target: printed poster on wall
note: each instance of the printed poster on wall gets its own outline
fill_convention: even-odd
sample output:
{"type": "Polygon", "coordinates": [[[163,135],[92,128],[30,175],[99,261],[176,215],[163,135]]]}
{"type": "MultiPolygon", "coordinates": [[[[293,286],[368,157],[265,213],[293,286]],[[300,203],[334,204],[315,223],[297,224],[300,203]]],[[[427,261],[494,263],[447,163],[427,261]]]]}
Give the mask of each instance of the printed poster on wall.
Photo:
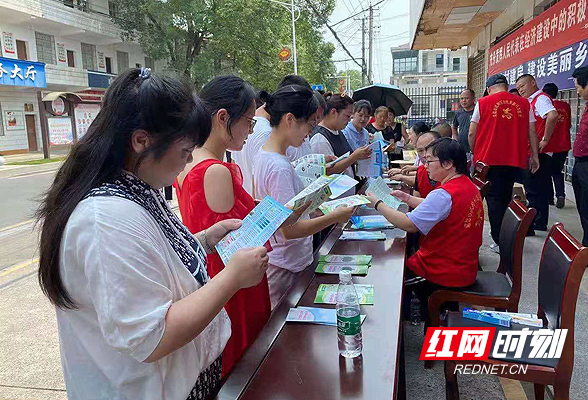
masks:
{"type": "Polygon", "coordinates": [[[67,62],[67,57],[65,45],[66,44],[56,43],[57,51],[58,62],[67,62]]]}
{"type": "Polygon", "coordinates": [[[86,134],[89,127],[101,109],[100,104],[76,104],[74,110],[74,114],[75,118],[77,137],[79,141],[82,137],[86,134]]]}
{"type": "Polygon", "coordinates": [[[60,145],[69,144],[73,143],[73,131],[71,122],[71,118],[48,118],[48,123],[49,137],[50,145],[60,145]]]}
{"type": "Polygon", "coordinates": [[[15,55],[16,53],[15,43],[13,33],[7,32],[2,32],[3,40],[3,50],[5,55],[15,55]]]}
{"type": "Polygon", "coordinates": [[[24,113],[19,110],[5,110],[3,113],[4,121],[4,125],[6,130],[24,130],[25,128],[24,117],[24,113]]]}
{"type": "Polygon", "coordinates": [[[98,69],[103,70],[107,69],[106,68],[105,60],[105,56],[104,52],[97,51],[98,65],[98,69]]]}

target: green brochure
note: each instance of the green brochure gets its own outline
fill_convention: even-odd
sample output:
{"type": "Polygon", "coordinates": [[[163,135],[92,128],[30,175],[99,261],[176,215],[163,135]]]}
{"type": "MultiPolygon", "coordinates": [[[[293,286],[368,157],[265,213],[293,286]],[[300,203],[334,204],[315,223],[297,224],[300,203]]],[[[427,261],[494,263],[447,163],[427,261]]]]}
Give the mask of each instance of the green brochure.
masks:
{"type": "MultiPolygon", "coordinates": [[[[321,284],[318,288],[314,303],[319,304],[321,303],[326,304],[336,304],[337,296],[338,284],[321,284]]],[[[361,305],[374,305],[374,285],[355,284],[356,291],[361,305]]]]}
{"type": "Polygon", "coordinates": [[[354,264],[370,264],[372,260],[372,255],[343,255],[329,254],[325,255],[319,257],[319,263],[333,263],[354,264]]]}
{"type": "Polygon", "coordinates": [[[316,273],[331,274],[339,274],[343,270],[349,270],[352,275],[365,275],[368,273],[369,265],[365,264],[359,264],[353,265],[337,263],[333,264],[327,263],[319,263],[315,271],[316,273]]]}

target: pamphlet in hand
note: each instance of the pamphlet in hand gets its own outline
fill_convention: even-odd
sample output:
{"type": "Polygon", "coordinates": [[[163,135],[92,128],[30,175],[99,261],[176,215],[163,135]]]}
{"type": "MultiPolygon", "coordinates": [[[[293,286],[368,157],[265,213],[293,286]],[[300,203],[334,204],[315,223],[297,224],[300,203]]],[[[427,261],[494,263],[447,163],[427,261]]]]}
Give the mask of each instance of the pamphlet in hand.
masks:
{"type": "Polygon", "coordinates": [[[336,254],[329,254],[327,255],[323,255],[319,257],[319,263],[340,263],[349,265],[370,264],[372,260],[372,255],[348,255],[344,254],[340,255],[336,254]]]}
{"type": "Polygon", "coordinates": [[[380,231],[345,231],[340,235],[339,240],[346,241],[350,241],[354,240],[361,241],[382,240],[386,240],[386,234],[380,231]]]}
{"type": "Polygon", "coordinates": [[[293,168],[294,166],[296,172],[303,182],[306,187],[320,177],[326,175],[325,156],[322,154],[310,154],[302,157],[292,162],[293,168]]]}
{"type": "Polygon", "coordinates": [[[327,263],[319,263],[315,271],[316,273],[331,274],[338,274],[342,271],[349,271],[353,275],[367,275],[369,268],[369,264],[359,264],[355,265],[351,264],[345,264],[335,263],[331,264],[327,263]]]}
{"type": "Polygon", "coordinates": [[[263,246],[293,212],[285,207],[269,196],[266,196],[243,220],[240,228],[227,234],[215,247],[224,264],[227,265],[234,253],[243,248],[263,246]]]}
{"type": "Polygon", "coordinates": [[[334,174],[336,175],[331,175],[333,178],[332,182],[329,185],[332,193],[331,194],[330,199],[335,199],[348,191],[359,183],[358,181],[344,174],[334,174]]]}
{"type": "Polygon", "coordinates": [[[370,215],[368,216],[352,216],[351,219],[352,224],[350,229],[354,230],[365,229],[391,229],[395,226],[390,222],[382,215],[370,215]]]}
{"type": "Polygon", "coordinates": [[[326,164],[326,167],[331,167],[337,163],[338,162],[350,156],[350,152],[346,152],[346,153],[339,157],[337,159],[326,164]]]}
{"type": "MultiPolygon", "coordinates": [[[[328,309],[298,306],[300,307],[290,309],[286,319],[287,322],[304,322],[322,325],[337,326],[336,309],[332,308],[328,309]]],[[[363,323],[367,315],[360,315],[361,323],[363,323]]]]}
{"type": "Polygon", "coordinates": [[[333,211],[339,207],[351,207],[358,206],[364,204],[369,204],[369,200],[365,196],[357,195],[346,197],[330,201],[324,203],[319,207],[321,211],[325,214],[327,214],[333,211]]]}
{"type": "MultiPolygon", "coordinates": [[[[336,304],[337,292],[338,288],[338,284],[320,284],[319,288],[318,288],[314,303],[317,304],[323,303],[324,304],[336,304]]],[[[359,304],[364,305],[374,305],[374,285],[359,284],[355,284],[355,288],[359,299],[359,304]]]]}
{"type": "Polygon", "coordinates": [[[372,154],[370,158],[358,161],[357,164],[356,175],[364,177],[379,176],[381,175],[382,167],[382,149],[380,141],[374,141],[370,146],[372,150],[372,154]]]}
{"type": "Polygon", "coordinates": [[[397,210],[402,203],[402,201],[390,194],[390,190],[382,177],[378,177],[369,185],[365,192],[367,194],[372,194],[376,197],[384,202],[388,206],[397,210]]]}
{"type": "Polygon", "coordinates": [[[331,194],[331,190],[329,185],[334,177],[329,176],[321,176],[288,202],[285,206],[292,207],[295,211],[310,201],[312,203],[302,216],[307,215],[317,209],[324,201],[328,199],[331,194]]]}

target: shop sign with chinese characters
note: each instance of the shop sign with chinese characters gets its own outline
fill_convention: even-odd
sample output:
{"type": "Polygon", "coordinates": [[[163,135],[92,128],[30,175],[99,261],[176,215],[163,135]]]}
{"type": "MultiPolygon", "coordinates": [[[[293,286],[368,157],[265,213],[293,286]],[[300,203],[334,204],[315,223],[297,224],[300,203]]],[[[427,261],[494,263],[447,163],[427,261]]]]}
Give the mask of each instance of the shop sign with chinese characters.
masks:
{"type": "Polygon", "coordinates": [[[586,65],[588,50],[588,0],[562,0],[489,49],[489,61],[488,76],[502,72],[512,85],[519,76],[527,73],[535,76],[540,87],[547,82],[554,82],[562,89],[572,89],[574,85],[571,75],[575,69],[586,65]]]}
{"type": "Polygon", "coordinates": [[[0,85],[23,86],[39,88],[46,88],[45,65],[44,63],[26,61],[0,57],[0,85]]]}

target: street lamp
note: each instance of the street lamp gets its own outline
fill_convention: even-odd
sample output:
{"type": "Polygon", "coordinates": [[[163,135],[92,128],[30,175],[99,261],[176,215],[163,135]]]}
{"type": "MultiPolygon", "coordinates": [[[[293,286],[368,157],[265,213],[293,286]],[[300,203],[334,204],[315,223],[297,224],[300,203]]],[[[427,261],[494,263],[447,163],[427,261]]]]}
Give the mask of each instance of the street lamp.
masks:
{"type": "Polygon", "coordinates": [[[295,23],[300,16],[300,10],[294,4],[294,0],[288,3],[280,1],[274,0],[269,0],[269,1],[280,5],[287,9],[291,13],[292,23],[292,33],[293,47],[294,69],[294,74],[298,75],[297,66],[296,40],[295,23]],[[298,17],[295,17],[295,10],[299,11],[298,12],[298,17]]]}

